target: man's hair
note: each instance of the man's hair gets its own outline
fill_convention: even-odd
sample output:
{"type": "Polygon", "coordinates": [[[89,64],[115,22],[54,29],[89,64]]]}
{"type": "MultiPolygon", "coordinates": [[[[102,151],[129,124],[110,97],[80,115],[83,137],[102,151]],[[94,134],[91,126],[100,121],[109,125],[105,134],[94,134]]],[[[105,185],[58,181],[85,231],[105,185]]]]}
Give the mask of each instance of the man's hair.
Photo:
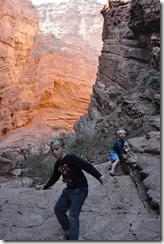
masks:
{"type": "Polygon", "coordinates": [[[65,146],[64,140],[61,138],[56,138],[52,140],[51,140],[50,144],[50,148],[52,144],[57,143],[62,147],[64,148],[65,146]]]}

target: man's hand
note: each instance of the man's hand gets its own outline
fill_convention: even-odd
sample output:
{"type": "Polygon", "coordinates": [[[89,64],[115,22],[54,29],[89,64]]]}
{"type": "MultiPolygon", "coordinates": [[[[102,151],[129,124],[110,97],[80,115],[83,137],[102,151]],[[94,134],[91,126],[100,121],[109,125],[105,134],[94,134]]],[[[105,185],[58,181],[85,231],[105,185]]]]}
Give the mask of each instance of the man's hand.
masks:
{"type": "Polygon", "coordinates": [[[103,184],[107,182],[107,178],[106,177],[102,175],[99,179],[100,183],[103,184]]]}
{"type": "Polygon", "coordinates": [[[35,188],[37,190],[39,190],[44,189],[44,185],[36,185],[35,188]]]}

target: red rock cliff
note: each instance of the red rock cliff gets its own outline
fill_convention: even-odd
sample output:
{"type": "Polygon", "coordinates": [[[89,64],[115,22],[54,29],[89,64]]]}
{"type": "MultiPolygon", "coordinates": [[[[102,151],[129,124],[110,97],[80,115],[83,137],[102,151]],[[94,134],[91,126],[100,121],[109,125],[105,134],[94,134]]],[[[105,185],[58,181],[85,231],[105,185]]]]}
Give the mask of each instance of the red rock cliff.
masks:
{"type": "Polygon", "coordinates": [[[29,104],[32,102],[26,99],[27,95],[31,91],[27,91],[27,82],[33,83],[32,82],[29,77],[25,77],[26,81],[25,84],[22,80],[22,73],[25,68],[27,63],[27,59],[31,52],[33,45],[33,40],[34,36],[38,31],[38,22],[36,9],[32,6],[29,0],[0,0],[0,17],[1,19],[0,26],[0,75],[1,79],[0,84],[0,138],[5,135],[11,130],[27,124],[31,119],[34,115],[34,111],[29,104]]]}
{"type": "MultiPolygon", "coordinates": [[[[70,0],[69,3],[59,4],[45,4],[38,7],[34,7],[29,0],[24,1],[18,0],[6,1],[1,1],[1,12],[2,18],[0,35],[1,33],[1,66],[0,107],[1,115],[0,126],[0,137],[4,138],[12,132],[19,128],[23,131],[29,126],[32,127],[37,124],[41,125],[40,130],[40,134],[44,125],[56,131],[61,129],[68,130],[72,130],[74,124],[87,110],[93,85],[95,81],[98,63],[98,56],[102,47],[101,35],[103,23],[103,18],[100,13],[102,5],[92,0],[88,1],[87,4],[83,1],[77,4],[76,0],[70,0]]],[[[34,130],[32,130],[30,135],[34,135],[34,130]]]]}
{"type": "Polygon", "coordinates": [[[71,0],[67,3],[55,4],[44,4],[37,7],[39,18],[41,32],[38,36],[37,42],[37,46],[34,52],[34,56],[38,58],[38,62],[36,80],[39,85],[37,90],[40,94],[40,100],[37,107],[38,118],[46,124],[56,129],[72,130],[74,124],[80,117],[82,115],[86,113],[90,99],[93,84],[95,83],[98,63],[98,56],[102,47],[101,32],[102,34],[103,19],[100,13],[101,7],[102,5],[92,0],[86,2],[81,0],[78,4],[76,0],[71,0]]]}

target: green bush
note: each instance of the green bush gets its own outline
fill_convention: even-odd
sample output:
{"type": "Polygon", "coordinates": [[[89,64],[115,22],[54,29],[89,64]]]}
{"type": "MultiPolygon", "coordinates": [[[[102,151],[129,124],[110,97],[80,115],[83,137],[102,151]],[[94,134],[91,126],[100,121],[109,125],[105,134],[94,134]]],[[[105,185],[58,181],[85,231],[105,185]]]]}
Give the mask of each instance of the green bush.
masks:
{"type": "Polygon", "coordinates": [[[19,153],[25,158],[19,162],[18,163],[17,167],[22,169],[22,177],[27,177],[31,179],[32,179],[32,185],[30,186],[34,186],[38,184],[42,184],[46,182],[44,181],[47,181],[51,174],[53,169],[55,160],[53,156],[48,152],[49,153],[44,153],[45,149],[45,145],[44,144],[40,145],[40,146],[37,152],[33,152],[33,148],[32,145],[28,144],[26,148],[23,148],[19,150],[19,153]]]}
{"type": "Polygon", "coordinates": [[[31,186],[34,186],[38,184],[42,184],[46,182],[49,178],[52,173],[53,168],[54,164],[54,158],[50,157],[49,157],[46,155],[32,155],[26,160],[24,160],[24,168],[26,169],[23,174],[24,177],[32,178],[33,182],[31,186]]]}
{"type": "Polygon", "coordinates": [[[66,148],[67,152],[73,153],[81,157],[90,162],[93,162],[97,164],[105,162],[108,160],[109,141],[105,138],[99,134],[90,134],[84,133],[77,137],[75,134],[67,135],[63,138],[66,144],[66,148]]]}

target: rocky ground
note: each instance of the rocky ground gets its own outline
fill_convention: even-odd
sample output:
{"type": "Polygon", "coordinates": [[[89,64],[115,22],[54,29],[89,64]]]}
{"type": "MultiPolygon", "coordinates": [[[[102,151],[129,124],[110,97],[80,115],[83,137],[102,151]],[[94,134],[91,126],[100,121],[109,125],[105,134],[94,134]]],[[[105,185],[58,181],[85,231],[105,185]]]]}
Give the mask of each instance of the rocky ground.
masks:
{"type": "MultiPolygon", "coordinates": [[[[137,188],[134,180],[130,174],[125,174],[120,165],[117,170],[117,175],[112,178],[109,174],[109,161],[96,167],[107,176],[108,181],[105,185],[101,185],[96,179],[86,173],[89,183],[90,189],[88,197],[82,209],[80,217],[81,228],[80,229],[80,236],[79,240],[87,241],[91,240],[98,241],[108,240],[113,241],[128,241],[132,240],[139,241],[153,241],[160,240],[160,219],[158,211],[150,207],[149,203],[145,197],[144,193],[137,188]]],[[[49,241],[58,240],[59,235],[63,232],[54,214],[53,209],[54,203],[56,202],[61,191],[64,187],[63,181],[58,181],[50,190],[37,190],[34,188],[27,187],[22,187],[22,180],[18,178],[14,182],[1,177],[1,182],[0,199],[0,239],[7,241],[49,241]]]]}

